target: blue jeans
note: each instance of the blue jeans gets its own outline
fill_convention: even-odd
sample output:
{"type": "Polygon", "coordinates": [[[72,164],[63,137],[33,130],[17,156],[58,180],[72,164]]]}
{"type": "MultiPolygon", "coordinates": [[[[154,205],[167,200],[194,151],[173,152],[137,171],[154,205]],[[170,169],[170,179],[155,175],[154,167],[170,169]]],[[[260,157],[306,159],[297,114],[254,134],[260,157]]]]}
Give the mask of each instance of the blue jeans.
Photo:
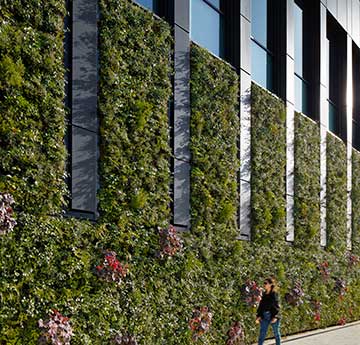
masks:
{"type": "Polygon", "coordinates": [[[271,324],[271,313],[267,311],[265,311],[261,319],[260,326],[260,332],[258,341],[258,345],[263,345],[263,343],[266,337],[267,332],[269,325],[271,325],[276,341],[276,345],[280,345],[281,344],[280,331],[280,322],[279,318],[275,323],[271,324]]]}

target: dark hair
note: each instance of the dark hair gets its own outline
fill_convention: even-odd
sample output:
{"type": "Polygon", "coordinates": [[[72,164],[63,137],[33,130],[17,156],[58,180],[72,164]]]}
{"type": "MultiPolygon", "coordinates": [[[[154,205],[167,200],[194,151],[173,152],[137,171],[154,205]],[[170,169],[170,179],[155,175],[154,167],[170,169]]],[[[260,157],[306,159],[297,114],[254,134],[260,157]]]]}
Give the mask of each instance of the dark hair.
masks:
{"type": "Polygon", "coordinates": [[[265,282],[269,283],[271,286],[271,292],[277,292],[278,289],[276,281],[273,277],[269,277],[265,279],[265,282]]]}

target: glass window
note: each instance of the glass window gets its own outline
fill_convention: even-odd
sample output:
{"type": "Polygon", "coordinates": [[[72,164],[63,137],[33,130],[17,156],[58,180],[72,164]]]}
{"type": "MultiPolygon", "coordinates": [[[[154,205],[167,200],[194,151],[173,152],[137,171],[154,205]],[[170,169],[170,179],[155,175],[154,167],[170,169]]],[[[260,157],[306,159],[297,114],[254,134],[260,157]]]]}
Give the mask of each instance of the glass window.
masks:
{"type": "MultiPolygon", "coordinates": [[[[210,51],[214,54],[218,56],[223,57],[223,37],[222,18],[222,14],[218,11],[202,0],[191,0],[191,31],[190,35],[192,40],[210,51]]],[[[211,1],[211,3],[216,3],[219,1],[211,1]]]]}
{"type": "Polygon", "coordinates": [[[307,114],[309,113],[308,100],[309,96],[308,93],[309,87],[307,83],[301,78],[299,77],[295,74],[295,109],[299,112],[304,113],[302,114],[307,114]]]}
{"type": "Polygon", "coordinates": [[[252,73],[252,80],[271,91],[273,91],[273,53],[270,51],[268,39],[268,0],[253,0],[251,4],[251,37],[252,41],[251,45],[252,73]]]}
{"type": "Polygon", "coordinates": [[[337,133],[338,128],[337,127],[337,119],[338,117],[337,110],[334,104],[329,101],[328,103],[329,105],[329,122],[328,126],[330,131],[334,133],[337,133]]]}
{"type": "Polygon", "coordinates": [[[251,32],[252,36],[255,40],[266,48],[268,46],[267,41],[267,0],[253,0],[251,4],[252,12],[251,28],[251,32]]]}
{"type": "Polygon", "coordinates": [[[252,66],[256,66],[252,68],[252,79],[257,83],[267,89],[272,90],[272,58],[270,54],[256,43],[257,42],[251,41],[252,66]]]}
{"type": "Polygon", "coordinates": [[[153,0],[136,0],[136,2],[145,7],[155,12],[156,8],[155,3],[157,1],[153,0]]]}
{"type": "Polygon", "coordinates": [[[295,3],[294,12],[294,27],[295,37],[294,44],[295,52],[294,50],[295,66],[295,73],[300,76],[303,77],[303,10],[296,4],[295,3]]]}

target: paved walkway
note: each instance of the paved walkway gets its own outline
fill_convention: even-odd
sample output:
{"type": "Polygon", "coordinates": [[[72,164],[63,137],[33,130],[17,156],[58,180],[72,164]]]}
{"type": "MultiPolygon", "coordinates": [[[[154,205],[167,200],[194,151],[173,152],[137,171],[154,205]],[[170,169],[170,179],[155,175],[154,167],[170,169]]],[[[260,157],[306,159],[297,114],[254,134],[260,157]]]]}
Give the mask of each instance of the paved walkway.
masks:
{"type": "MultiPolygon", "coordinates": [[[[304,333],[282,338],[282,343],[287,345],[360,345],[360,322],[356,322],[342,326],[337,326],[304,333]]],[[[271,345],[275,344],[275,340],[269,340],[264,343],[264,345],[271,345]]]]}

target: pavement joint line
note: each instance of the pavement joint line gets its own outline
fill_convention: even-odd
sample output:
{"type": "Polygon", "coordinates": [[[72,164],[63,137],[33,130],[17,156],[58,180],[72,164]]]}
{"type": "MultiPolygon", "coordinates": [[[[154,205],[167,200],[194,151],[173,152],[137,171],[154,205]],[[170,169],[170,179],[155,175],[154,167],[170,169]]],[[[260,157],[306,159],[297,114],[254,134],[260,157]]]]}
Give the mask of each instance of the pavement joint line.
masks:
{"type": "MultiPolygon", "coordinates": [[[[302,332],[304,333],[290,335],[286,336],[282,336],[281,342],[284,343],[288,343],[302,339],[314,336],[321,334],[328,333],[355,326],[360,325],[360,321],[355,321],[342,326],[340,325],[324,328],[326,329],[319,329],[308,331],[302,332]]],[[[266,340],[265,345],[273,345],[275,344],[275,340],[273,337],[272,339],[268,339],[266,340]]]]}

